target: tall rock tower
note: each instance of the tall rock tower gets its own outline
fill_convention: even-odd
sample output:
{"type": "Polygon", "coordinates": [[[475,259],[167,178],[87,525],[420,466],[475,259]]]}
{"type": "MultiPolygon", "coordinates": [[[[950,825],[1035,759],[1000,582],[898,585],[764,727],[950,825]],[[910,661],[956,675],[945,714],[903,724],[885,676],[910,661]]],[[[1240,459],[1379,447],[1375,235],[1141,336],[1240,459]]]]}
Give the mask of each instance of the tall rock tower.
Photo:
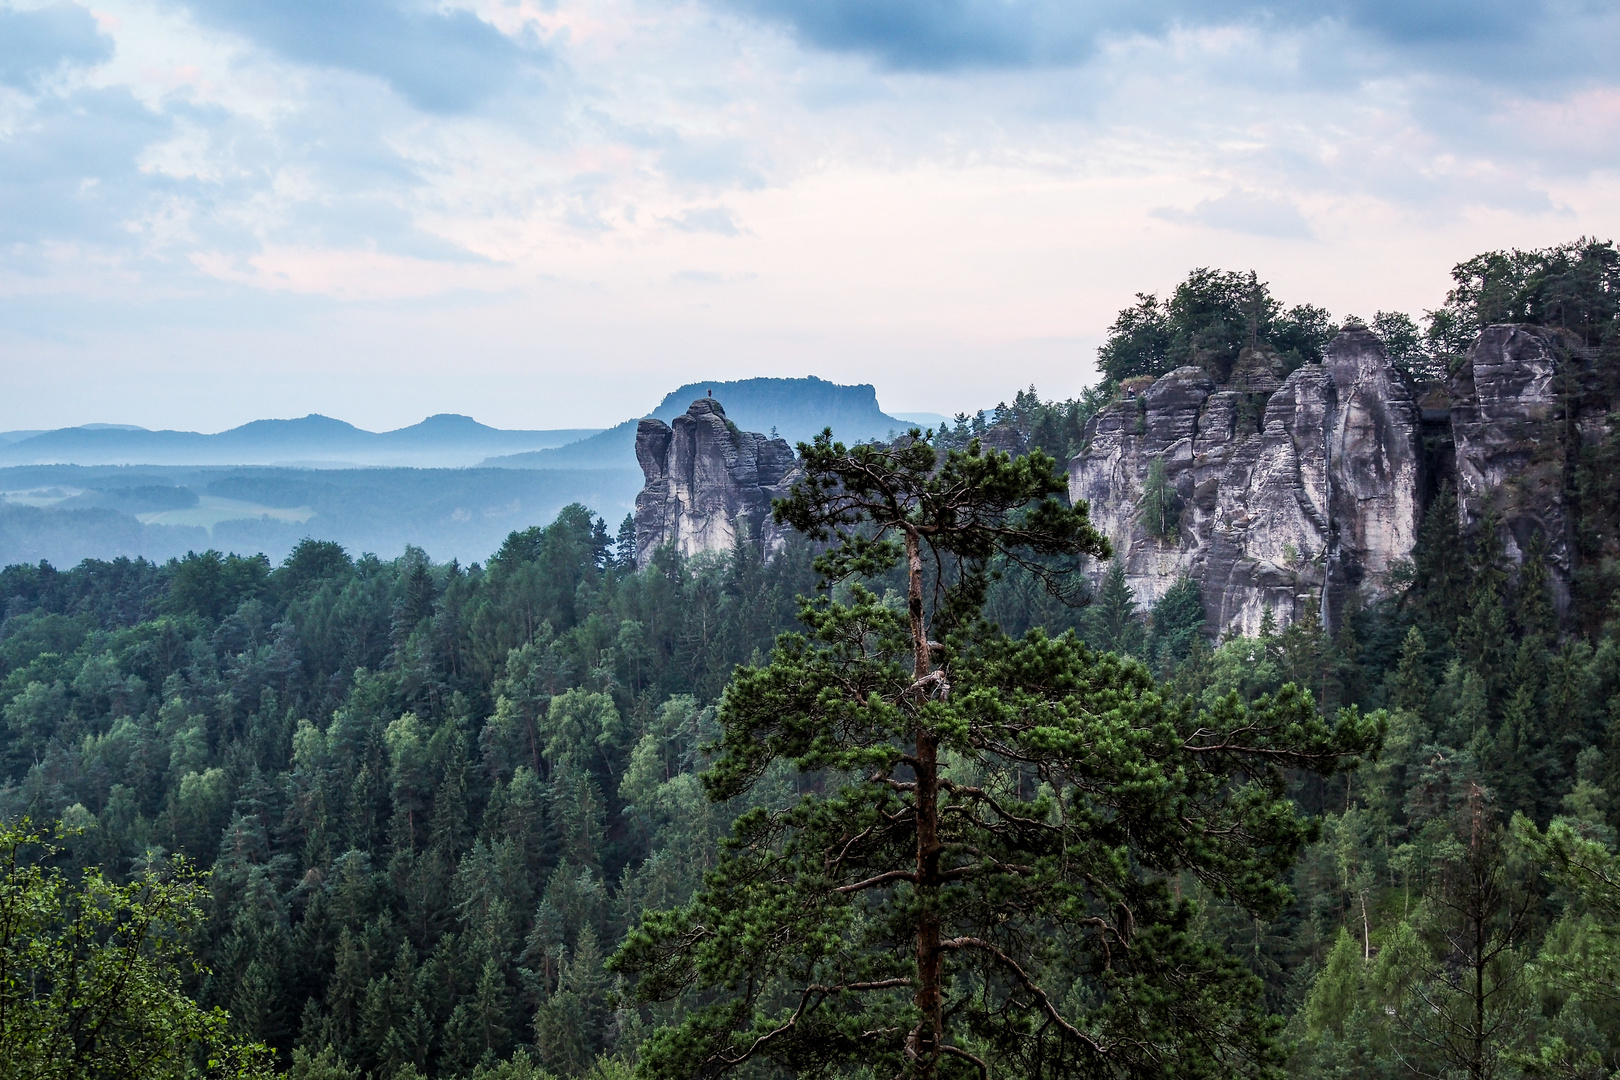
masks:
{"type": "Polygon", "coordinates": [[[635,515],[637,563],[644,568],[657,548],[670,543],[683,555],[728,550],[740,539],[759,545],[763,554],[770,555],[784,545],[785,533],[771,521],[771,499],[786,496],[798,476],[795,451],[783,439],[740,430],[727,420],[720,402],[710,397],[697,398],[671,425],[650,417],[640,421],[636,435],[636,455],[645,477],[645,486],[637,498],[635,515]]]}

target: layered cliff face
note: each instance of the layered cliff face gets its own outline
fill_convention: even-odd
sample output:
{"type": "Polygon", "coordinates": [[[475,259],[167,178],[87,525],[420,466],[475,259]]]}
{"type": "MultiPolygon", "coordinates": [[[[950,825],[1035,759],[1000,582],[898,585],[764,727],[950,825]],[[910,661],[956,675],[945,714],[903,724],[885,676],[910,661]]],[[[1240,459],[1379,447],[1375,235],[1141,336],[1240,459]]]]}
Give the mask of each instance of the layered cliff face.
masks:
{"type": "Polygon", "coordinates": [[[1460,525],[1465,536],[1473,536],[1489,521],[1495,521],[1503,553],[1510,562],[1521,565],[1532,547],[1539,546],[1546,568],[1554,607],[1561,618],[1569,614],[1575,551],[1575,515],[1570,484],[1580,447],[1594,445],[1605,437],[1605,417],[1615,404],[1573,338],[1546,327],[1505,324],[1486,327],[1448,385],[1460,525]]]}
{"type": "Polygon", "coordinates": [[[728,422],[719,401],[707,397],[698,399],[670,424],[650,417],[639,422],[634,450],[647,482],[637,498],[635,515],[637,562],[645,567],[658,547],[672,543],[682,555],[732,548],[739,536],[759,545],[766,556],[779,549],[786,539],[781,529],[770,522],[771,499],[785,496],[797,478],[796,455],[784,439],[739,430],[728,422]]]}
{"type": "Polygon", "coordinates": [[[1200,582],[1212,629],[1256,633],[1268,609],[1284,624],[1315,599],[1332,620],[1352,588],[1376,596],[1389,587],[1390,570],[1410,555],[1421,517],[1420,416],[1376,336],[1359,326],[1338,334],[1322,362],[1297,369],[1278,385],[1276,357],[1261,350],[1245,350],[1227,384],[1217,385],[1201,368],[1181,368],[1093,418],[1087,449],[1070,462],[1069,496],[1089,502],[1094,521],[1112,540],[1139,601],[1151,605],[1184,573],[1200,582]],[[1157,461],[1180,510],[1176,527],[1157,536],[1140,512],[1157,461]]]}

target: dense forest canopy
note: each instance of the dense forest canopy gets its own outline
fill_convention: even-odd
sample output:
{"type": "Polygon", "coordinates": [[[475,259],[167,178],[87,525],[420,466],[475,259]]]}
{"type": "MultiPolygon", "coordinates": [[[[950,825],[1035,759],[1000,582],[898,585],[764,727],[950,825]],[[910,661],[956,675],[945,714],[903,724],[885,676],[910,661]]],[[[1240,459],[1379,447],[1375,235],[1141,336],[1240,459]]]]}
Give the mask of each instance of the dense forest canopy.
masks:
{"type": "Polygon", "coordinates": [[[1285,310],[1255,274],[1197,268],[1163,302],[1155,294],[1137,294],[1137,303],[1119,313],[1099,354],[1098,365],[1105,378],[1116,382],[1139,376],[1157,376],[1184,365],[1204,366],[1217,378],[1225,378],[1245,346],[1264,344],[1276,349],[1290,366],[1320,359],[1321,351],[1335,331],[1327,311],[1306,303],[1285,310]]]}
{"type": "MultiPolygon", "coordinates": [[[[436,562],[418,549],[388,560],[308,540],[283,561],[208,552],[161,564],[135,560],[7,567],[0,575],[0,817],[61,821],[60,851],[39,863],[71,881],[97,867],[109,889],[134,885],[177,854],[210,871],[193,946],[206,968],[183,983],[203,1007],[229,1010],[232,1038],[262,1041],[305,1080],[628,1075],[646,1036],[687,1016],[684,1002],[634,1001],[626,975],[604,965],[646,911],[683,909],[720,864],[734,820],[778,811],[816,789],[816,777],[777,767],[721,802],[704,789],[726,689],[739,665],[767,670],[776,636],[795,627],[802,596],[889,613],[906,610],[906,571],[873,563],[857,597],[847,582],[827,589],[802,538],[767,563],[747,546],[685,560],[665,550],[636,572],[629,533],[574,505],[549,525],[517,531],[484,563],[436,562]]],[[[1178,935],[1252,988],[1267,1050],[1252,1071],[1302,1076],[1608,1077],[1620,1066],[1620,904],[1614,851],[1620,819],[1620,622],[1602,559],[1614,502],[1609,441],[1574,488],[1592,538],[1578,587],[1598,599],[1569,627],[1555,620],[1539,555],[1511,564],[1489,530],[1463,536],[1448,492],[1432,500],[1402,593],[1352,609],[1331,637],[1308,618],[1246,638],[1207,640],[1197,583],[1185,580],[1144,611],[1113,563],[1084,609],[1065,606],[1012,564],[990,560],[982,612],[1016,643],[1031,629],[1161,701],[1203,711],[1304,691],[1316,717],[1386,712],[1382,754],[1349,774],[1283,773],[1286,807],[1320,822],[1300,857],[1261,882],[1280,902],[1260,911],[1196,873],[1167,869],[1159,882],[1183,903],[1178,935]]],[[[1253,276],[1200,270],[1167,303],[1145,297],[1104,346],[1109,381],[1081,400],[1047,403],[1032,391],[935,435],[939,447],[1073,450],[1086,420],[1124,381],[1179,362],[1222,364],[1256,340],[1303,363],[1332,324],[1318,308],[1282,308],[1253,276]]],[[[1459,265],[1447,306],[1416,321],[1382,313],[1370,323],[1406,351],[1414,379],[1447,369],[1464,328],[1511,316],[1568,329],[1592,365],[1615,368],[1614,246],[1584,241],[1542,251],[1497,253],[1459,265]]]]}

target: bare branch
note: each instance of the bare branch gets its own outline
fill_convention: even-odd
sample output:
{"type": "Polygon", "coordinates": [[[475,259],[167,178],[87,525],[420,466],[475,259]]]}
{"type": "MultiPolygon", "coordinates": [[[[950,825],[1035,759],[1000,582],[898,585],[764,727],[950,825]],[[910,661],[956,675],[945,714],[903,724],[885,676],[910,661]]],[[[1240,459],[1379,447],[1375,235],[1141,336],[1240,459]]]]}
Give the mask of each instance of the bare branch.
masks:
{"type": "Polygon", "coordinates": [[[894,881],[906,881],[916,885],[917,877],[916,872],[895,870],[886,872],[860,882],[836,888],[835,893],[847,894],[882,885],[894,881]]]}

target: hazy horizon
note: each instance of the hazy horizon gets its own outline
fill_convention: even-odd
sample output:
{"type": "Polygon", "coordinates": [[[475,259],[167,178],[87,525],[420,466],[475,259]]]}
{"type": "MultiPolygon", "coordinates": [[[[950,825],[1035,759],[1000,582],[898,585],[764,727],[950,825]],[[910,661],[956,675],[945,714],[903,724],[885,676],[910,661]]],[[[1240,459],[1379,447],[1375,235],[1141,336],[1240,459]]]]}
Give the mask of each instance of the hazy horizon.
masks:
{"type": "MultiPolygon", "coordinates": [[[[656,405],[641,412],[622,415],[609,423],[598,425],[569,425],[538,423],[521,428],[504,428],[488,423],[477,415],[462,413],[433,413],[387,428],[368,428],[344,417],[318,412],[281,416],[259,416],[224,427],[213,428],[202,426],[179,428],[159,428],[130,423],[121,419],[100,419],[56,425],[52,427],[0,428],[0,436],[22,433],[32,434],[74,429],[94,430],[98,429],[185,433],[218,435],[261,421],[284,422],[322,418],[348,424],[367,434],[387,434],[396,433],[442,416],[464,417],[485,426],[505,431],[564,431],[582,428],[593,431],[601,431],[625,420],[652,415],[657,409],[656,405]]],[[[887,413],[898,418],[933,416],[945,421],[963,410],[970,415],[978,410],[992,408],[994,401],[946,413],[922,409],[896,409],[887,407],[879,398],[879,406],[887,413]]],[[[751,378],[778,378],[782,376],[743,376],[738,379],[725,381],[745,381],[751,378]]],[[[686,385],[703,380],[685,379],[680,385],[686,385]]]]}

